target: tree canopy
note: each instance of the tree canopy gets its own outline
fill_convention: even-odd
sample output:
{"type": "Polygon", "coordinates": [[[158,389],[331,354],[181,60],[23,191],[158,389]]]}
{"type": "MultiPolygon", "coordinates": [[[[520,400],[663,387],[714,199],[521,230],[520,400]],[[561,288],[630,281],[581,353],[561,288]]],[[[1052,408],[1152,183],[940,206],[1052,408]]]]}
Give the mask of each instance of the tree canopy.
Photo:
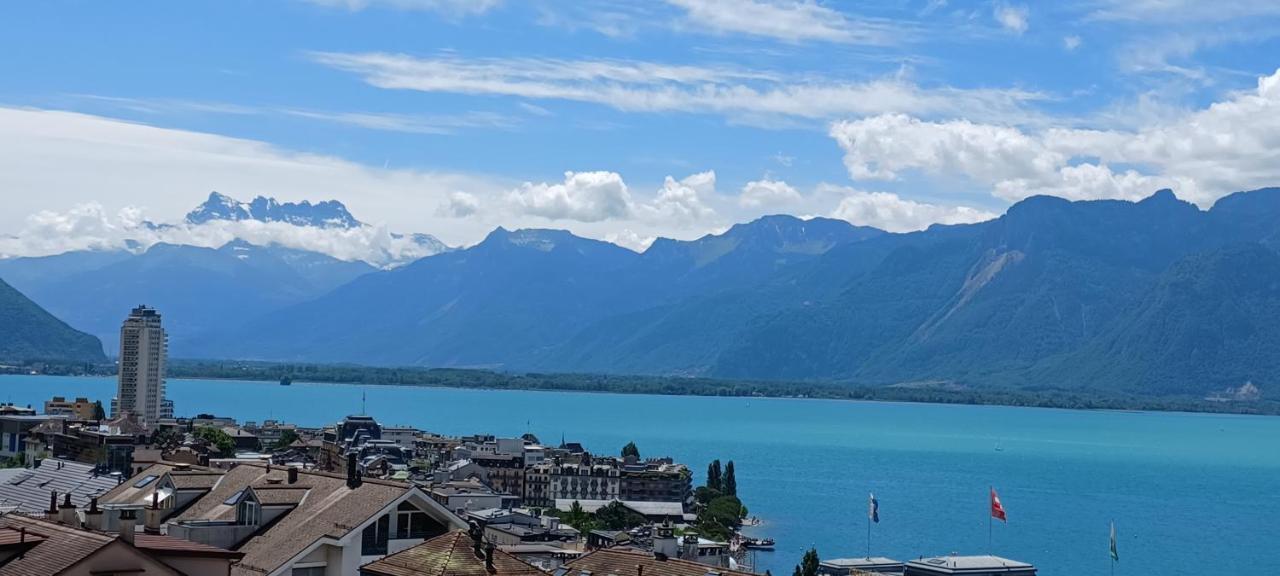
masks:
{"type": "Polygon", "coordinates": [[[636,444],[632,441],[627,444],[622,448],[621,453],[621,457],[625,458],[629,456],[633,456],[637,459],[641,458],[640,457],[640,453],[636,444]]]}
{"type": "Polygon", "coordinates": [[[706,483],[706,487],[719,492],[723,492],[722,485],[722,480],[721,465],[720,461],[717,459],[712,461],[708,468],[706,483]]]}
{"type": "Polygon", "coordinates": [[[724,470],[724,475],[722,481],[722,490],[726,495],[737,496],[737,488],[734,463],[731,459],[727,464],[724,470]]]}
{"type": "Polygon", "coordinates": [[[794,576],[817,576],[819,568],[820,560],[817,552],[815,548],[810,548],[804,555],[800,564],[796,565],[794,572],[794,576]]]}
{"type": "Polygon", "coordinates": [[[600,527],[611,530],[624,530],[647,524],[646,518],[615,500],[597,510],[595,517],[596,524],[600,527]]]}
{"type": "Polygon", "coordinates": [[[233,439],[226,433],[219,429],[211,427],[201,427],[196,430],[194,434],[197,439],[207,442],[219,455],[226,456],[234,455],[235,450],[235,444],[233,439]]]}

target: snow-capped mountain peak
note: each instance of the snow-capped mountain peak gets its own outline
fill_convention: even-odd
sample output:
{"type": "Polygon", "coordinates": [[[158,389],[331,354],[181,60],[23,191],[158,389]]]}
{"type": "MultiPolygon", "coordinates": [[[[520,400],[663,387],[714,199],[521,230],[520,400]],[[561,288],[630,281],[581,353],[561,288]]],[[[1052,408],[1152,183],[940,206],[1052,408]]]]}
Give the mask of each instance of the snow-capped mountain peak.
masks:
{"type": "Polygon", "coordinates": [[[264,222],[282,222],[300,226],[355,228],[362,226],[361,222],[354,218],[343,204],[335,200],[324,201],[313,204],[307,200],[297,203],[287,202],[281,203],[273,198],[260,196],[246,203],[215,191],[209,195],[207,200],[186,215],[186,223],[199,224],[217,220],[239,221],[246,220],[254,220],[264,222]]]}

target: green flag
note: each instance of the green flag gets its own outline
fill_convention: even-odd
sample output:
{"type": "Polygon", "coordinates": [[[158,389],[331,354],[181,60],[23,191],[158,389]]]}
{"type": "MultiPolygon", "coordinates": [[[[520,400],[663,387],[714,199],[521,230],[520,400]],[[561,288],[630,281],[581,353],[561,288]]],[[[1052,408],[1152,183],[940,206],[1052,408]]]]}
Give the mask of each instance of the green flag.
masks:
{"type": "Polygon", "coordinates": [[[1110,539],[1110,555],[1113,561],[1118,561],[1119,557],[1117,545],[1116,531],[1114,521],[1111,522],[1110,539]]]}

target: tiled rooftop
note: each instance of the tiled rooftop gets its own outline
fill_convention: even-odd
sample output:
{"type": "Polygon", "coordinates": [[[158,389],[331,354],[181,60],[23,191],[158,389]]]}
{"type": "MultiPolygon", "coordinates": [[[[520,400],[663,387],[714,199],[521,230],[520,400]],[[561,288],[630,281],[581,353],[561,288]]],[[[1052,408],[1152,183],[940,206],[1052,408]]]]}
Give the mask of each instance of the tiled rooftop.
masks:
{"type": "Polygon", "coordinates": [[[494,572],[487,571],[484,558],[475,556],[473,539],[466,531],[456,530],[413,547],[361,567],[362,574],[378,576],[546,576],[541,570],[501,550],[493,550],[494,572]]]}

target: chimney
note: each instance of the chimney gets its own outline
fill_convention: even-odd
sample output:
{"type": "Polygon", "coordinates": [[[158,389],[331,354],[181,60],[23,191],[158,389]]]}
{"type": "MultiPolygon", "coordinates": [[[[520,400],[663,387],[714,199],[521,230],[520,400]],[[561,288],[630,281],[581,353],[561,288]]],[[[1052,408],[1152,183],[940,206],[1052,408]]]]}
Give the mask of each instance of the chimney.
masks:
{"type": "Polygon", "coordinates": [[[357,456],[355,452],[349,452],[347,456],[347,487],[351,489],[357,489],[361,484],[361,479],[358,468],[357,461],[357,456]]]}
{"type": "Polygon", "coordinates": [[[144,509],[144,532],[148,534],[160,534],[160,526],[163,512],[160,508],[159,503],[159,491],[152,491],[152,504],[144,509]]]}
{"type": "Polygon", "coordinates": [[[299,472],[298,467],[294,466],[288,467],[287,478],[287,484],[293,484],[297,483],[299,476],[299,472]]]}
{"type": "Polygon", "coordinates": [[[483,529],[478,524],[473,522],[471,525],[469,532],[473,542],[473,553],[476,558],[483,558],[482,548],[482,539],[483,529]]]}
{"type": "Polygon", "coordinates": [[[57,499],[57,494],[56,490],[51,492],[49,509],[45,512],[48,516],[53,517],[59,514],[57,499]]]}
{"type": "Polygon", "coordinates": [[[122,509],[120,512],[120,538],[127,543],[133,544],[135,535],[136,523],[136,509],[122,509]]]}
{"type": "Polygon", "coordinates": [[[62,523],[71,526],[79,526],[78,517],[76,511],[76,507],[71,501],[71,495],[68,491],[64,496],[63,504],[59,507],[58,512],[59,516],[58,520],[62,523]]]}
{"type": "Polygon", "coordinates": [[[494,558],[495,545],[491,543],[487,543],[484,548],[485,569],[490,573],[495,573],[494,558]]]}
{"type": "Polygon", "coordinates": [[[89,508],[85,513],[85,524],[88,529],[98,531],[103,530],[103,512],[98,506],[98,499],[95,495],[91,500],[89,508]]]}

